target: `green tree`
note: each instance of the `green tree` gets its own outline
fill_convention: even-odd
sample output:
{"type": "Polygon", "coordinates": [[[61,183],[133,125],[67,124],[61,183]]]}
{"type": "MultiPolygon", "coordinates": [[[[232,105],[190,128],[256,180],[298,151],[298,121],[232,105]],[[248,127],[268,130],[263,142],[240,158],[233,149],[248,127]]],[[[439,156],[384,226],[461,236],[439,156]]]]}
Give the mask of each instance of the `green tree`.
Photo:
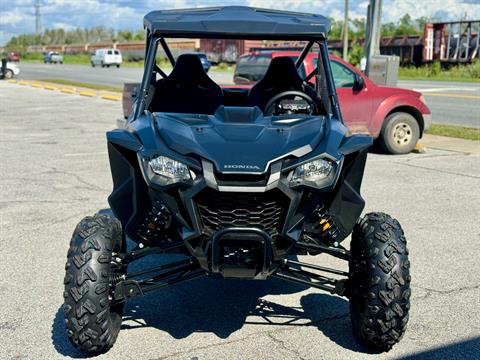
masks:
{"type": "Polygon", "coordinates": [[[126,30],[124,31],[119,31],[117,35],[119,41],[131,41],[133,39],[133,35],[130,31],[126,30]]]}

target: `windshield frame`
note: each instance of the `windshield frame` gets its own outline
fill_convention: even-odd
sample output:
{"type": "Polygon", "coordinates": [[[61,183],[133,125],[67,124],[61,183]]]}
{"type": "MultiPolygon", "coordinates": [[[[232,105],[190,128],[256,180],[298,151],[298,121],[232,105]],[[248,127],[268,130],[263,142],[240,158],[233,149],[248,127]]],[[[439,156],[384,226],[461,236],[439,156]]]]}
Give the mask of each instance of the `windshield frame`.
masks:
{"type": "MultiPolygon", "coordinates": [[[[344,123],[339,104],[331,68],[326,39],[315,41],[309,41],[303,49],[295,64],[297,68],[301,66],[305,58],[315,44],[318,44],[319,49],[318,54],[318,60],[316,81],[316,88],[317,94],[322,100],[331,118],[338,120],[343,124],[344,123]]],[[[146,101],[148,94],[149,87],[152,81],[152,77],[157,73],[165,78],[166,74],[160,69],[156,63],[156,57],[159,43],[173,67],[175,64],[175,59],[168,46],[165,37],[152,34],[147,30],[147,38],[146,53],[144,69],[139,95],[135,101],[133,116],[130,121],[136,120],[146,109],[146,101]]]]}

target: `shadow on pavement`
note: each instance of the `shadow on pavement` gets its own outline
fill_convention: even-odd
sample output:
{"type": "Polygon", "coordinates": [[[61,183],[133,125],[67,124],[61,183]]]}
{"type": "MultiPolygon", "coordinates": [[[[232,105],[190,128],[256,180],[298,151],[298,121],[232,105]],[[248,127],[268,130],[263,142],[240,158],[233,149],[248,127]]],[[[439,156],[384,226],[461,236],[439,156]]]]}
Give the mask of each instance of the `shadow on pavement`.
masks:
{"type": "Polygon", "coordinates": [[[257,315],[263,317],[280,314],[295,319],[302,315],[301,311],[268,302],[261,298],[267,295],[284,294],[290,294],[304,290],[304,288],[277,280],[260,281],[248,280],[227,280],[207,278],[202,279],[182,284],[176,286],[129,303],[125,312],[124,320],[134,320],[123,325],[123,328],[152,327],[168,332],[171,336],[178,339],[187,337],[195,332],[210,332],[221,338],[225,338],[245,325],[248,316],[257,315]]]}
{"type": "Polygon", "coordinates": [[[301,297],[301,306],[306,317],[312,320],[311,326],[316,326],[325,336],[338,345],[346,349],[357,352],[372,354],[378,353],[373,350],[359,343],[353,334],[350,320],[349,307],[349,301],[343,298],[322,293],[313,293],[301,297]]]}
{"type": "Polygon", "coordinates": [[[399,359],[406,360],[426,360],[449,359],[480,359],[480,335],[463,341],[450,344],[439,347],[422,352],[418,352],[413,354],[402,357],[399,359]]]}
{"type": "Polygon", "coordinates": [[[73,346],[68,339],[65,328],[64,321],[64,317],[63,306],[60,306],[54,317],[52,325],[52,333],[51,337],[55,350],[59,353],[64,356],[68,356],[74,358],[87,358],[87,356],[73,346]]]}
{"type": "MultiPolygon", "coordinates": [[[[353,335],[350,323],[348,301],[340,297],[324,294],[311,293],[301,297],[301,307],[289,307],[266,300],[264,296],[280,294],[290,294],[302,291],[307,288],[275,279],[265,281],[243,280],[229,280],[202,278],[170,287],[140,298],[129,301],[125,309],[122,330],[146,327],[152,327],[166,332],[176,339],[185,338],[196,332],[210,332],[223,339],[227,338],[234,332],[242,328],[245,324],[254,325],[299,326],[315,326],[331,340],[344,348],[359,352],[372,353],[369,349],[359,344],[353,335]]],[[[78,358],[83,356],[69,342],[66,335],[63,320],[63,311],[61,306],[55,317],[52,327],[52,341],[57,351],[63,355],[78,358]]]]}

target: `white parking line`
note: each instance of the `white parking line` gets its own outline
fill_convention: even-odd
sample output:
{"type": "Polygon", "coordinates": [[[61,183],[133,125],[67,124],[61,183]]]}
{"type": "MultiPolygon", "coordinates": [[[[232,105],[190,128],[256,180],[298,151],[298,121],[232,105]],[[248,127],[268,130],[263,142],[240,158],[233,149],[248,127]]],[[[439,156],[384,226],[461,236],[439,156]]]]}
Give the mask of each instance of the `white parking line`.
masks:
{"type": "Polygon", "coordinates": [[[101,155],[105,155],[108,153],[105,151],[101,152],[97,152],[81,153],[74,153],[64,154],[65,157],[73,157],[90,156],[101,155]]]}
{"type": "Polygon", "coordinates": [[[438,87],[434,88],[418,88],[412,89],[419,92],[435,92],[454,91],[476,91],[480,90],[480,88],[468,87],[445,87],[441,88],[438,87]]]}

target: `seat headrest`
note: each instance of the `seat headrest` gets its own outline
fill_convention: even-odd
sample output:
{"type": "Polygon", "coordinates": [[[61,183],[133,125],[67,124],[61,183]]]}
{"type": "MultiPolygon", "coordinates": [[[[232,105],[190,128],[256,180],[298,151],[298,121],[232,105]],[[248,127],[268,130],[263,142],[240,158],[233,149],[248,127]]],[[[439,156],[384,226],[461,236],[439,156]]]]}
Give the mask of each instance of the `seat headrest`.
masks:
{"type": "Polygon", "coordinates": [[[206,74],[203,67],[199,57],[193,54],[181,54],[177,59],[171,73],[168,77],[173,78],[180,83],[196,83],[201,82],[206,74]]]}
{"type": "Polygon", "coordinates": [[[300,76],[292,58],[285,56],[281,57],[276,57],[272,59],[268,68],[262,80],[267,82],[272,85],[279,84],[285,84],[286,82],[290,82],[294,85],[301,85],[303,82],[303,80],[300,76]]]}

